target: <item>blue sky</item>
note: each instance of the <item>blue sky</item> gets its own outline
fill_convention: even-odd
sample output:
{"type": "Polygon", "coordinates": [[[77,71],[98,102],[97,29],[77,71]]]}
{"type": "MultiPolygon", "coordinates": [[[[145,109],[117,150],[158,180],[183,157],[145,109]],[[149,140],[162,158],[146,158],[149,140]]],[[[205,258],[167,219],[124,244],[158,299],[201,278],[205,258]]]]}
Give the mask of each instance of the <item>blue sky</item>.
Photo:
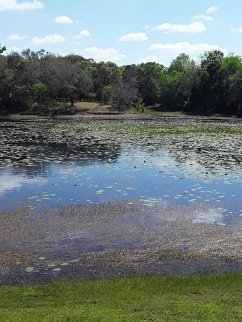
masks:
{"type": "Polygon", "coordinates": [[[242,54],[242,1],[236,0],[90,0],[0,0],[0,43],[7,46],[8,51],[29,48],[33,50],[45,49],[56,54],[76,53],[88,58],[93,58],[97,61],[113,61],[119,65],[152,61],[157,61],[167,66],[179,53],[184,52],[197,60],[205,50],[220,49],[228,53],[242,54]]]}

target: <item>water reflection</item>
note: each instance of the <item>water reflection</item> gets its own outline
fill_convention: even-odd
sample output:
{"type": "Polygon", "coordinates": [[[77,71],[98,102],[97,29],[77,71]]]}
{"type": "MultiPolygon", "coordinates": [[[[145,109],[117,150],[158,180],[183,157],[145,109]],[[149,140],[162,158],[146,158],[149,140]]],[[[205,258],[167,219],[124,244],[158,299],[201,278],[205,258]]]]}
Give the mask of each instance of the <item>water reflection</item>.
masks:
{"type": "Polygon", "coordinates": [[[0,146],[0,208],[4,208],[6,199],[16,202],[27,200],[31,203],[30,207],[37,208],[59,204],[68,205],[103,203],[112,200],[137,200],[148,206],[158,202],[170,204],[205,204],[216,210],[207,216],[212,220],[218,217],[220,222],[229,223],[232,217],[239,217],[242,212],[241,198],[240,193],[242,185],[242,146],[240,137],[227,135],[217,136],[206,134],[198,137],[189,135],[178,136],[172,135],[164,137],[136,137],[134,133],[126,133],[123,129],[124,124],[119,122],[120,132],[109,133],[104,131],[106,124],[99,122],[52,121],[40,122],[0,122],[1,139],[0,146]]]}
{"type": "Polygon", "coordinates": [[[23,175],[21,176],[17,175],[17,176],[12,173],[6,173],[8,172],[2,173],[0,171],[0,197],[8,193],[9,191],[18,190],[22,188],[26,185],[35,185],[41,186],[47,183],[47,182],[48,181],[43,178],[36,178],[26,177],[23,175]]]}
{"type": "MultiPolygon", "coordinates": [[[[12,175],[17,175],[22,174],[29,178],[36,176],[49,176],[49,172],[50,164],[59,164],[66,165],[74,163],[78,166],[82,166],[84,167],[94,163],[110,163],[117,162],[121,148],[119,144],[113,145],[91,141],[91,142],[84,145],[80,142],[80,146],[74,147],[69,147],[66,143],[44,144],[40,146],[28,145],[28,155],[19,154],[10,156],[6,159],[2,153],[0,160],[0,169],[10,168],[12,175]]],[[[21,147],[26,146],[23,143],[21,147]]]]}

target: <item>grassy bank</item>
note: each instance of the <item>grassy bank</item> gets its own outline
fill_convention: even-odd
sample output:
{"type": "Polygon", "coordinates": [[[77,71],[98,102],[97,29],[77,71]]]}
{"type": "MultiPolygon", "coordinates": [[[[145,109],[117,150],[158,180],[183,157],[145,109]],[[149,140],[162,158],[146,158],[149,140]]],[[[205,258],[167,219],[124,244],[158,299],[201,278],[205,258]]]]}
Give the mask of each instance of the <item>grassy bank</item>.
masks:
{"type": "Polygon", "coordinates": [[[242,321],[242,274],[221,276],[173,277],[151,277],[115,279],[108,279],[96,281],[63,281],[40,286],[28,287],[0,287],[0,321],[36,321],[120,321],[203,321],[242,321]]]}

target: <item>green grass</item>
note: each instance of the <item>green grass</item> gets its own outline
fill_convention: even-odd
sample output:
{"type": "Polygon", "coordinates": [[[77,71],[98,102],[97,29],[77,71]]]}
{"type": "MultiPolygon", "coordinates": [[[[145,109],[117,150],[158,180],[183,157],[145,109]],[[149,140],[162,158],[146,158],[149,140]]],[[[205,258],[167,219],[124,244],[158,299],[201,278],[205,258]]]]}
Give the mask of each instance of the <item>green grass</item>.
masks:
{"type": "Polygon", "coordinates": [[[178,135],[187,135],[185,134],[202,135],[214,134],[223,135],[242,135],[242,125],[222,124],[196,124],[188,121],[188,122],[184,124],[174,123],[168,123],[146,124],[141,122],[136,124],[132,123],[125,123],[120,126],[120,124],[110,124],[105,131],[109,131],[111,133],[125,133],[131,135],[136,135],[136,137],[140,135],[145,136],[155,136],[178,135]]]}
{"type": "Polygon", "coordinates": [[[179,277],[138,277],[114,279],[107,279],[96,281],[62,281],[41,286],[25,287],[0,287],[0,321],[21,321],[28,322],[48,321],[52,322],[56,321],[113,321],[180,321],[188,322],[203,321],[242,321],[242,274],[215,276],[179,277]]]}
{"type": "Polygon", "coordinates": [[[176,116],[180,116],[184,115],[184,113],[180,111],[157,111],[151,108],[147,108],[146,106],[143,112],[137,111],[134,107],[130,107],[132,108],[129,108],[128,112],[140,115],[149,116],[159,117],[168,116],[172,116],[172,117],[176,116]]]}

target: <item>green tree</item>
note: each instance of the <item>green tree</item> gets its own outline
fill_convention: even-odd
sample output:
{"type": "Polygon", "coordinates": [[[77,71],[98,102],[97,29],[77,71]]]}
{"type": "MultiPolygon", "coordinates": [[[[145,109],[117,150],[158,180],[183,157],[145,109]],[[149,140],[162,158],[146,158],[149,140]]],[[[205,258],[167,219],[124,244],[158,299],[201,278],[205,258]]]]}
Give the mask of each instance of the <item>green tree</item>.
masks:
{"type": "Polygon", "coordinates": [[[102,92],[102,99],[101,99],[103,103],[108,104],[112,104],[112,100],[113,86],[111,85],[107,85],[103,87],[102,92]]]}
{"type": "Polygon", "coordinates": [[[145,105],[142,98],[138,98],[136,102],[134,104],[134,108],[139,112],[144,113],[145,109],[145,105]]]}
{"type": "Polygon", "coordinates": [[[180,85],[181,79],[181,75],[178,71],[174,71],[170,72],[166,71],[163,75],[161,82],[160,80],[159,89],[159,98],[160,104],[159,109],[164,110],[180,110],[183,104],[180,104],[177,94],[178,94],[178,89],[180,85]]]}
{"type": "Polygon", "coordinates": [[[176,57],[171,63],[168,70],[170,71],[168,72],[174,72],[174,71],[182,73],[186,73],[187,71],[195,68],[195,64],[194,60],[189,57],[190,56],[184,53],[182,53],[176,57]]]}
{"type": "Polygon", "coordinates": [[[236,114],[240,116],[242,116],[242,68],[240,68],[236,73],[231,76],[230,75],[229,83],[228,100],[227,104],[228,110],[228,114],[236,114]]]}
{"type": "Polygon", "coordinates": [[[93,79],[94,92],[96,93],[96,97],[98,101],[102,101],[103,90],[105,87],[111,85],[111,86],[115,86],[120,80],[121,75],[120,71],[118,67],[115,63],[109,62],[101,62],[97,64],[96,64],[94,68],[92,68],[92,81],[93,79]]]}
{"type": "Polygon", "coordinates": [[[46,84],[39,82],[32,85],[32,94],[35,101],[35,102],[39,102],[38,103],[46,101],[48,92],[48,88],[46,84]]]}
{"type": "Polygon", "coordinates": [[[157,63],[151,62],[147,62],[149,63],[143,63],[138,66],[138,75],[139,93],[146,105],[155,105],[160,102],[159,101],[159,87],[160,83],[162,80],[165,69],[164,66],[161,65],[157,63]]]}
{"type": "Polygon", "coordinates": [[[186,111],[198,114],[203,114],[224,113],[226,105],[225,90],[226,84],[225,79],[223,75],[222,69],[222,65],[224,58],[224,54],[218,50],[213,50],[215,51],[206,52],[202,58],[201,62],[201,66],[196,79],[192,90],[191,95],[185,107],[186,111]]]}

